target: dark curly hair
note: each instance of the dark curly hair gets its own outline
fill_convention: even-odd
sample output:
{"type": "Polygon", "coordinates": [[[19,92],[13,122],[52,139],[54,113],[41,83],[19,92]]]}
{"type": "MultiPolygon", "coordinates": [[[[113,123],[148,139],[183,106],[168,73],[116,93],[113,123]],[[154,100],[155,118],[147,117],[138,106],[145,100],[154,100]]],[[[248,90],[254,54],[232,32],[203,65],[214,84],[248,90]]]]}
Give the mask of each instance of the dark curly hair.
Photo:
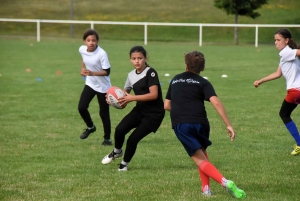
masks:
{"type": "Polygon", "coordinates": [[[98,33],[94,30],[92,29],[88,29],[83,35],[83,40],[86,40],[87,37],[91,35],[95,35],[97,40],[98,41],[99,41],[99,37],[98,33]]]}

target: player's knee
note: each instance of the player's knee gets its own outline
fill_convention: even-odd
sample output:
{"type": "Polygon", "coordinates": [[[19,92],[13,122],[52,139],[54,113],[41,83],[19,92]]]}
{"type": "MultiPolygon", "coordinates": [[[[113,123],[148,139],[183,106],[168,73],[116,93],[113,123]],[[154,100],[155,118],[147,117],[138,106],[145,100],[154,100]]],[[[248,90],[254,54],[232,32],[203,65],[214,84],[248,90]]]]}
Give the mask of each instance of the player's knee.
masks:
{"type": "Polygon", "coordinates": [[[87,110],[87,108],[81,105],[78,105],[78,110],[79,112],[83,112],[87,110]]]}
{"type": "Polygon", "coordinates": [[[137,145],[139,141],[139,140],[132,138],[129,137],[127,140],[127,146],[131,146],[132,147],[137,146],[137,145]]]}
{"type": "Polygon", "coordinates": [[[99,115],[101,118],[102,119],[109,119],[109,110],[108,112],[106,111],[101,111],[100,110],[99,115]]]}
{"type": "Polygon", "coordinates": [[[121,136],[125,136],[127,134],[125,133],[124,132],[125,129],[121,127],[123,126],[118,125],[115,129],[115,138],[117,138],[121,136]]]}
{"type": "Polygon", "coordinates": [[[285,124],[291,121],[290,115],[285,112],[286,111],[281,110],[279,113],[279,115],[282,120],[285,124]]]}

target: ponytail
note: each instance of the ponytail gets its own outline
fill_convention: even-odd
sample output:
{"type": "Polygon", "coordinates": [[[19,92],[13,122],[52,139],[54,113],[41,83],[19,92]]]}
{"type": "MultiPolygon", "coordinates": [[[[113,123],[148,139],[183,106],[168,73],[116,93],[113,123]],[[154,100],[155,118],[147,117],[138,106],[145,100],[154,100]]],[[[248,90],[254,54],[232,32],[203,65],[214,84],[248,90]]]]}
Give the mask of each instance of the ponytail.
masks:
{"type": "Polygon", "coordinates": [[[296,45],[298,44],[291,38],[290,37],[288,44],[288,46],[292,49],[297,49],[300,47],[296,45]]]}

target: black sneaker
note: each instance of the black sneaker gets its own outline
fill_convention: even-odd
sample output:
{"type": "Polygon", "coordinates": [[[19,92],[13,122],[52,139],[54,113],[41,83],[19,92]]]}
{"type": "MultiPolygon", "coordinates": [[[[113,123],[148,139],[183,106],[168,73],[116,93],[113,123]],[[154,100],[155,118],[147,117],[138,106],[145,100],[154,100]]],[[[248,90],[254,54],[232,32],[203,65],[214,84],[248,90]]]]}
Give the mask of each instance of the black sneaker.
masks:
{"type": "Polygon", "coordinates": [[[118,171],[127,171],[127,165],[124,165],[120,163],[119,166],[118,171]]]}
{"type": "Polygon", "coordinates": [[[85,130],[80,136],[81,139],[85,139],[92,133],[96,131],[96,127],[95,125],[92,129],[86,128],[85,130]]]}
{"type": "Polygon", "coordinates": [[[109,139],[104,139],[103,143],[102,144],[102,145],[107,146],[112,146],[112,141],[109,139]]]}

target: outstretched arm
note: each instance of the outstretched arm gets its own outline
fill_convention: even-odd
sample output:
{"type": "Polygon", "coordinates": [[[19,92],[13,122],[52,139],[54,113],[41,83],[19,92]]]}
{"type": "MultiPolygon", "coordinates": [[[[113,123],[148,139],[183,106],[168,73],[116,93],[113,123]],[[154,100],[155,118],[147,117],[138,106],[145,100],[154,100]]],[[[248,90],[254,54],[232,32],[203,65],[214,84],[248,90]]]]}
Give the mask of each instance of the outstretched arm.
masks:
{"type": "Polygon", "coordinates": [[[209,100],[214,107],[225,124],[227,129],[228,134],[230,137],[230,138],[232,142],[235,138],[235,133],[233,128],[232,127],[228,117],[225,109],[222,103],[217,96],[212,96],[209,100]]]}
{"type": "MultiPolygon", "coordinates": [[[[259,80],[257,80],[254,82],[254,86],[257,87],[263,83],[268,81],[276,79],[282,76],[282,73],[280,65],[275,72],[271,74],[266,77],[263,78],[259,80]]],[[[300,55],[300,50],[299,53],[300,55]]]]}

